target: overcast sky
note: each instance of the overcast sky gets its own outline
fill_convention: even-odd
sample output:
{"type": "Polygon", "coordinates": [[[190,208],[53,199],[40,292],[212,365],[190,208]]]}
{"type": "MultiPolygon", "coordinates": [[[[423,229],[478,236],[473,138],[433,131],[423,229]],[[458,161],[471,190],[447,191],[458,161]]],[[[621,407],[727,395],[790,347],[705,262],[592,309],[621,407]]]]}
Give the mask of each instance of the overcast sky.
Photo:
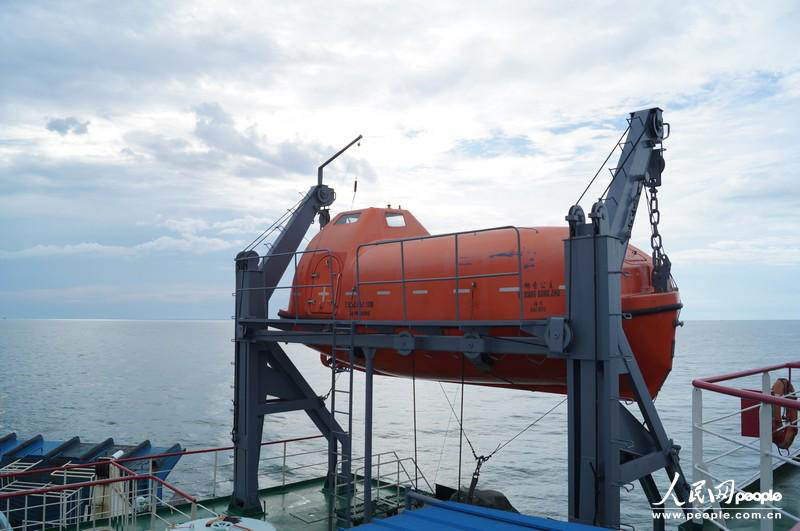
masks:
{"type": "MultiPolygon", "coordinates": [[[[800,222],[800,112],[800,5],[796,1],[613,3],[521,2],[41,2],[5,0],[0,13],[0,317],[227,318],[232,314],[233,255],[313,183],[317,164],[360,132],[366,140],[330,168],[329,181],[339,191],[335,211],[351,208],[353,179],[360,180],[354,207],[394,204],[410,209],[431,232],[505,225],[558,225],[622,131],[628,111],[658,105],[672,128],[661,195],[661,230],[685,304],[686,319],[800,318],[800,222]]],[[[648,225],[640,214],[633,242],[648,250],[648,225]]],[[[603,180],[583,201],[586,209],[607,184],[603,180]]]]}

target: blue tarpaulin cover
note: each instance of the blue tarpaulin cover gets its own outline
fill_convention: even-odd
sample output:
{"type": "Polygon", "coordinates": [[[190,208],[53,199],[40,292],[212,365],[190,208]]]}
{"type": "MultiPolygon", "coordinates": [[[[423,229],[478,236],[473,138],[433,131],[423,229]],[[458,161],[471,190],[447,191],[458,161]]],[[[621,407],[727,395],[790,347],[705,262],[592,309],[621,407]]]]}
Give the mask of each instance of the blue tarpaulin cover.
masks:
{"type": "Polygon", "coordinates": [[[358,526],[359,530],[364,529],[383,530],[387,529],[398,530],[513,530],[523,529],[587,531],[601,529],[596,527],[509,512],[448,501],[431,500],[422,508],[403,511],[398,515],[383,519],[377,519],[368,524],[358,526]]]}

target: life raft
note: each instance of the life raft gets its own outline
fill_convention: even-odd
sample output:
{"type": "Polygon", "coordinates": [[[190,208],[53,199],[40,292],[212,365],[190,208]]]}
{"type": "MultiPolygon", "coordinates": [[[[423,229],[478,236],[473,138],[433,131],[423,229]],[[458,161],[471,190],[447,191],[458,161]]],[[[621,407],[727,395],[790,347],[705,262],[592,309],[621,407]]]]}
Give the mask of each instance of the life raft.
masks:
{"type": "MultiPolygon", "coordinates": [[[[794,441],[798,431],[797,422],[798,414],[796,409],[773,405],[772,414],[772,438],[775,445],[781,449],[788,449],[794,441]]],[[[794,388],[789,380],[785,378],[778,378],[773,385],[771,391],[772,395],[796,400],[795,392],[794,388]]]]}

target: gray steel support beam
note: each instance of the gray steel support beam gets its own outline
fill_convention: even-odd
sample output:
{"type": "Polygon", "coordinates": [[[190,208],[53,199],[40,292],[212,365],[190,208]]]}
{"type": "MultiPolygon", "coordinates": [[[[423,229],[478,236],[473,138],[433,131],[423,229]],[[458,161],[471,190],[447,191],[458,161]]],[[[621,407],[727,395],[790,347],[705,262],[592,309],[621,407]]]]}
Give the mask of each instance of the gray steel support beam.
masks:
{"type": "Polygon", "coordinates": [[[618,401],[621,366],[614,323],[621,318],[619,288],[619,275],[611,273],[608,266],[616,261],[620,246],[616,239],[594,234],[593,225],[583,225],[575,236],[565,242],[565,251],[568,285],[568,308],[573,340],[569,350],[570,358],[567,362],[568,375],[569,449],[569,520],[595,525],[615,526],[619,523],[620,485],[619,469],[620,449],[617,437],[620,425],[618,401]]]}
{"type": "Polygon", "coordinates": [[[261,386],[259,380],[259,364],[266,364],[259,345],[243,342],[236,342],[234,417],[233,434],[234,452],[234,490],[230,503],[230,509],[240,514],[259,514],[263,512],[258,497],[258,473],[264,416],[259,413],[259,391],[261,386]]]}
{"type": "Polygon", "coordinates": [[[321,433],[328,438],[338,438],[340,443],[346,447],[350,445],[350,440],[338,434],[344,431],[327,409],[288,356],[278,344],[274,343],[267,344],[269,362],[271,367],[281,373],[294,387],[298,395],[302,396],[308,403],[317,403],[317,407],[305,409],[310,419],[321,433]]]}
{"type": "MultiPolygon", "coordinates": [[[[461,336],[429,335],[415,335],[357,333],[353,338],[353,346],[360,348],[385,348],[408,351],[418,350],[452,352],[481,352],[503,354],[542,355],[553,357],[565,357],[563,353],[554,351],[542,344],[540,339],[515,336],[511,337],[495,337],[483,336],[479,342],[472,338],[461,336]]],[[[334,340],[329,332],[306,332],[261,330],[253,332],[252,338],[259,341],[275,341],[320,346],[331,346],[334,340]]]]}
{"type": "Polygon", "coordinates": [[[266,415],[301,410],[319,409],[321,400],[317,397],[313,398],[309,398],[294,400],[282,400],[284,399],[269,400],[258,407],[258,413],[261,415],[266,415]]]}
{"type": "MultiPolygon", "coordinates": [[[[569,515],[571,520],[588,524],[615,527],[619,525],[620,485],[650,476],[657,469],[665,469],[671,478],[677,473],[683,478],[677,455],[678,449],[667,436],[622,328],[620,298],[620,275],[614,264],[619,264],[625,248],[617,238],[597,233],[597,224],[576,225],[573,235],[565,244],[567,263],[569,318],[574,337],[569,349],[568,373],[569,445],[569,515]],[[619,404],[619,384],[621,375],[627,375],[646,426],[642,425],[619,404]],[[630,441],[630,446],[623,448],[620,441],[630,441]]],[[[688,500],[688,484],[681,478],[675,492],[684,501],[688,500]]]]}
{"type": "Polygon", "coordinates": [[[618,407],[620,415],[620,439],[626,441],[625,452],[635,457],[644,455],[659,450],[652,435],[630,411],[619,402],[618,407]]]}
{"type": "Polygon", "coordinates": [[[256,514],[262,512],[258,497],[258,472],[264,415],[289,407],[296,409],[304,408],[320,431],[331,441],[336,424],[319,399],[314,404],[315,394],[282,350],[273,342],[259,344],[248,341],[250,333],[246,321],[265,319],[269,316],[268,303],[274,290],[299,247],[303,237],[321,209],[331,204],[336,197],[333,190],[320,182],[309,190],[262,260],[255,250],[242,251],[236,256],[235,337],[234,420],[232,434],[234,446],[234,489],[230,503],[230,510],[243,514],[256,514]],[[276,373],[287,378],[277,385],[273,395],[285,399],[301,400],[292,404],[266,403],[266,395],[272,390],[263,388],[263,382],[276,373]],[[295,395],[287,398],[286,393],[295,395]]]}
{"type": "Polygon", "coordinates": [[[236,369],[236,398],[234,408],[234,490],[231,500],[231,510],[243,514],[256,514],[262,511],[258,499],[258,471],[264,416],[289,411],[304,410],[316,427],[329,441],[329,445],[339,443],[345,451],[349,451],[351,440],[343,435],[344,431],[284,351],[276,342],[254,342],[240,339],[236,345],[237,358],[236,369]],[[269,385],[280,382],[275,391],[269,385]],[[279,396],[280,398],[267,400],[267,396],[279,396]]]}
{"type": "Polygon", "coordinates": [[[639,479],[667,466],[667,460],[664,454],[659,452],[654,452],[649,454],[635,458],[620,465],[620,481],[623,483],[628,483],[639,479]]]}
{"type": "Polygon", "coordinates": [[[365,401],[364,424],[364,522],[371,521],[373,514],[372,491],[372,438],[373,416],[373,364],[375,353],[375,349],[367,348],[364,352],[366,364],[365,367],[365,401]]]}
{"type": "MultiPolygon", "coordinates": [[[[661,498],[659,494],[658,488],[651,474],[647,474],[640,478],[640,484],[651,506],[651,510],[655,513],[664,513],[664,505],[654,505],[659,502],[661,498]]],[[[653,531],[665,531],[665,518],[653,518],[653,531]]]]}

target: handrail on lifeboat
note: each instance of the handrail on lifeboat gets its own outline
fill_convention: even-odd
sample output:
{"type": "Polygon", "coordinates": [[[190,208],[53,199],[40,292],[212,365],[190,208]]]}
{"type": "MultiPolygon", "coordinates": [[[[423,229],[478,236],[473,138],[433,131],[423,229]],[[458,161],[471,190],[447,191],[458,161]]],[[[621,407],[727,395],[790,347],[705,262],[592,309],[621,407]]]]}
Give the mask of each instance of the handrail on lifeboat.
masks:
{"type": "Polygon", "coordinates": [[[502,226],[432,235],[416,236],[371,242],[359,244],[356,250],[356,283],[355,287],[356,305],[356,311],[360,313],[361,303],[361,285],[390,284],[401,284],[403,313],[402,320],[408,324],[406,282],[423,282],[455,280],[455,320],[460,321],[459,281],[464,279],[512,276],[516,275],[518,280],[517,292],[519,307],[519,321],[524,320],[524,295],[522,277],[521,238],[519,228],[514,226],[502,226]],[[499,230],[514,230],[516,237],[517,272],[507,272],[467,275],[459,275],[459,255],[458,236],[499,230]],[[404,247],[406,242],[444,238],[453,237],[454,243],[454,267],[455,275],[451,276],[406,279],[405,274],[405,252],[404,247]],[[370,281],[360,281],[360,256],[362,248],[373,246],[391,245],[389,244],[400,244],[401,279],[370,281]]]}

